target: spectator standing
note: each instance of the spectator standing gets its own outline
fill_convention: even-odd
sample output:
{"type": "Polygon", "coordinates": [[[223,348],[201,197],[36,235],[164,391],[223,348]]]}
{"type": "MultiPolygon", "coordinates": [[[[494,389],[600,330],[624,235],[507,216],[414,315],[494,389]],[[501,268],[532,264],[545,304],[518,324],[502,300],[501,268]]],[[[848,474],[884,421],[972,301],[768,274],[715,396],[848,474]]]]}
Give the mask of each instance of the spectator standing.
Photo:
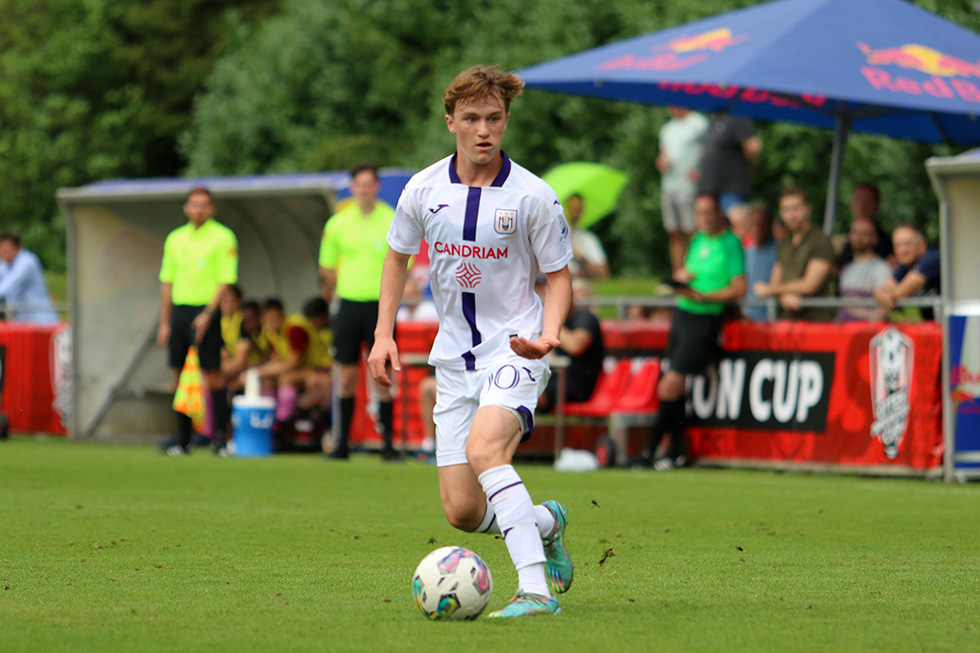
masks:
{"type": "Polygon", "coordinates": [[[578,194],[574,194],[566,200],[565,205],[568,222],[571,228],[571,241],[574,257],[569,266],[573,276],[590,278],[607,279],[610,275],[606,253],[599,239],[593,232],[577,226],[583,214],[584,208],[584,198],[578,194]]]}
{"type": "MultiPolygon", "coordinates": [[[[225,444],[230,411],[224,376],[221,367],[222,344],[220,304],[230,285],[237,282],[238,258],[237,240],[232,230],[214,220],[215,208],[213,198],[207,189],[198,186],[189,192],[183,209],[189,222],[170,233],[165,242],[160,274],[160,321],[157,334],[158,344],[169,347],[169,360],[176,388],[190,345],[197,345],[202,372],[211,398],[213,431],[212,446],[216,455],[227,456],[225,444]]],[[[191,417],[175,411],[177,419],[177,436],[167,449],[168,455],[177,456],[188,453],[193,430],[191,417]]]]}
{"type": "Polygon", "coordinates": [[[781,219],[790,233],[790,237],[780,243],[776,261],[769,282],[757,281],[754,286],[756,297],[763,298],[773,296],[777,297],[781,306],[779,316],[784,319],[819,321],[828,321],[833,319],[835,312],[829,308],[816,308],[802,309],[800,302],[801,297],[831,297],[830,279],[834,256],[833,247],[829,238],[811,224],[811,205],[807,194],[801,187],[789,187],[781,193],[779,205],[781,219]]]}
{"type": "Polygon", "coordinates": [[[676,281],[677,307],[673,315],[666,358],[670,366],[661,376],[657,390],[661,407],[652,428],[649,443],[638,462],[646,466],[653,463],[660,441],[667,432],[671,435],[669,451],[665,457],[655,462],[655,468],[662,472],[687,463],[684,434],[686,417],[686,376],[702,373],[716,357],[725,305],[740,300],[746,293],[746,280],[742,248],[736,236],[730,231],[720,210],[717,197],[707,194],[699,194],[695,202],[694,216],[700,231],[692,238],[685,260],[685,266],[673,276],[676,281]]]}
{"type": "MultiPolygon", "coordinates": [[[[869,220],[873,223],[876,233],[876,244],[874,248],[874,253],[886,262],[893,269],[898,265],[894,256],[892,239],[882,226],[879,218],[880,202],[880,191],[876,186],[870,183],[861,183],[854,190],[850,204],[850,209],[853,221],[862,220],[869,220]]],[[[849,238],[836,262],[839,270],[853,259],[853,247],[849,238]]]]}
{"type": "MultiPolygon", "coordinates": [[[[588,281],[581,279],[574,279],[572,283],[573,306],[559,333],[560,346],[555,350],[556,354],[569,358],[569,365],[566,371],[566,400],[578,402],[587,400],[591,396],[601,371],[605,354],[604,344],[599,319],[588,307],[588,300],[591,295],[591,288],[588,281]]],[[[558,374],[552,374],[537,404],[538,409],[548,411],[557,404],[558,374]]],[[[536,289],[544,290],[543,284],[537,284],[536,289]]]]}
{"type": "Polygon", "coordinates": [[[761,153],[762,143],[750,120],[725,114],[713,114],[702,141],[702,157],[699,165],[698,194],[711,194],[719,197],[721,211],[725,214],[734,206],[748,203],[751,193],[752,167],[761,153]]]}
{"type": "MultiPolygon", "coordinates": [[[[772,228],[773,224],[771,212],[765,204],[760,203],[750,206],[748,219],[751,244],[744,247],[744,252],[747,283],[747,290],[746,299],[756,299],[754,284],[759,281],[768,282],[777,259],[778,244],[774,238],[772,228]]],[[[745,306],[743,313],[750,320],[756,322],[764,322],[768,320],[768,312],[766,306],[745,306]]]]}
{"type": "Polygon", "coordinates": [[[16,322],[47,324],[58,322],[58,316],[53,309],[40,260],[35,254],[22,246],[20,239],[16,234],[5,232],[0,235],[0,295],[0,302],[8,304],[7,317],[16,322]],[[21,309],[16,305],[24,305],[21,309]]]}
{"type": "MultiPolygon", "coordinates": [[[[855,218],[851,225],[848,236],[848,244],[852,253],[852,258],[839,272],[838,291],[839,297],[870,299],[875,289],[892,279],[892,268],[876,253],[877,231],[873,222],[866,218],[855,218]]],[[[879,307],[842,307],[838,309],[836,321],[840,322],[859,321],[876,321],[884,319],[887,313],[887,308],[879,307]]]]}
{"type": "MultiPolygon", "coordinates": [[[[924,234],[916,226],[909,224],[902,224],[893,231],[894,254],[898,265],[892,277],[872,293],[881,306],[888,310],[894,309],[896,300],[909,297],[938,296],[941,291],[941,261],[939,251],[928,248],[924,234]]],[[[923,319],[930,320],[934,319],[934,311],[930,308],[920,309],[923,319]]]]}
{"type": "MultiPolygon", "coordinates": [[[[338,401],[335,425],[336,441],[329,457],[336,459],[347,459],[349,455],[349,438],[363,345],[373,346],[383,263],[387,249],[385,238],[394,214],[392,207],[376,198],[380,187],[376,168],[369,164],[361,164],[352,169],[350,189],[355,201],[329,219],[324,229],[319,259],[324,299],[330,303],[336,295],[340,300],[333,321],[334,328],[335,358],[339,368],[334,385],[338,401]]],[[[393,446],[393,404],[390,388],[378,387],[379,414],[384,440],[382,455],[385,460],[398,460],[398,455],[393,446]]]]}
{"type": "Polygon", "coordinates": [[[670,118],[662,127],[659,133],[659,150],[655,165],[661,173],[661,203],[663,224],[669,239],[669,249],[672,272],[682,267],[689,239],[696,230],[693,218],[693,206],[697,188],[698,168],[702,154],[701,141],[708,127],[708,121],[703,115],[681,107],[668,107],[670,118]]]}

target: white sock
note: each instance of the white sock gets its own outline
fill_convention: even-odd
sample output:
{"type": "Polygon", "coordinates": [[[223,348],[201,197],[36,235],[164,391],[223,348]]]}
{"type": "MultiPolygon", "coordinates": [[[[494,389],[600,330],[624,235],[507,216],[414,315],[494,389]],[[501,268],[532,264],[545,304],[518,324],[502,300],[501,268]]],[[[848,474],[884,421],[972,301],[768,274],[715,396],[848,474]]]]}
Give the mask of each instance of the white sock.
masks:
{"type": "Polygon", "coordinates": [[[518,574],[519,587],[527,593],[551,597],[545,577],[544,565],[545,557],[540,535],[535,520],[535,511],[533,503],[527,490],[519,476],[511,465],[503,465],[484,471],[478,479],[494,511],[498,525],[518,574]]]}
{"type": "MultiPolygon", "coordinates": [[[[535,519],[541,539],[544,540],[552,536],[555,526],[555,518],[553,513],[549,509],[542,505],[534,505],[534,515],[535,519]]],[[[476,528],[474,532],[488,534],[499,534],[500,530],[492,504],[488,500],[486,506],[485,515],[480,525],[476,528]]]]}

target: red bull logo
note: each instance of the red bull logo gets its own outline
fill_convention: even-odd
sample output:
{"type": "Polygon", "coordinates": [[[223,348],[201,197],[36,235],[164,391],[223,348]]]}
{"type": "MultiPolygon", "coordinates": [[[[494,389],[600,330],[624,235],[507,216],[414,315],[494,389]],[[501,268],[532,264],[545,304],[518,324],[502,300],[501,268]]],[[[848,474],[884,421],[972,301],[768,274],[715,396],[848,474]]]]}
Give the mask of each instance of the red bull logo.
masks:
{"type": "Polygon", "coordinates": [[[668,49],[678,53],[685,53],[709,50],[717,53],[747,39],[747,35],[741,35],[733,37],[730,28],[720,28],[697,35],[680,37],[672,40],[660,47],[660,49],[668,49]]]}
{"type": "Polygon", "coordinates": [[[973,102],[980,102],[980,88],[968,78],[980,79],[980,62],[973,62],[958,58],[930,47],[915,43],[889,48],[875,49],[864,43],[857,43],[857,47],[864,54],[867,65],[860,68],[862,73],[874,89],[914,95],[929,95],[942,98],[959,98],[973,102]],[[882,67],[895,67],[929,76],[925,80],[919,77],[899,76],[882,67]]]}
{"type": "Polygon", "coordinates": [[[705,61],[711,57],[711,53],[718,53],[748,39],[748,35],[733,36],[730,28],[719,28],[704,33],[676,38],[652,48],[653,55],[645,56],[627,54],[599,65],[598,70],[631,70],[672,71],[681,70],[705,61]]]}

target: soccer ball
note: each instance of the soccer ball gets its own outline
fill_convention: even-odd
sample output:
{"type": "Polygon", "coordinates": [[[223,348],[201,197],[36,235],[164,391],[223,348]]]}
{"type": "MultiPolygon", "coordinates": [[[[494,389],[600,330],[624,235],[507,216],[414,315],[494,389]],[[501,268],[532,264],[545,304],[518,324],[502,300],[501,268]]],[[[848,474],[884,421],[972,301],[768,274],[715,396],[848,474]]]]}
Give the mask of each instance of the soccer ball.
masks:
{"type": "Polygon", "coordinates": [[[412,582],[412,594],[419,609],[431,620],[474,620],[482,613],[492,598],[493,584],[491,573],[485,562],[474,552],[459,546],[447,546],[434,550],[423,559],[415,570],[412,582]]]}

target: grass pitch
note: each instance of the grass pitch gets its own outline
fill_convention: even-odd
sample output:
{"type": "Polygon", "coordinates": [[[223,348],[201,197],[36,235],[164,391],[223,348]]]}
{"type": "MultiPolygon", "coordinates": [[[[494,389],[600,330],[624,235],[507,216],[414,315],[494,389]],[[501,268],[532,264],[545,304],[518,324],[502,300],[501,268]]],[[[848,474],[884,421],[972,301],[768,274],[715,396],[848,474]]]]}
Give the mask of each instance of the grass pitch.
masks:
{"type": "Polygon", "coordinates": [[[0,651],[170,650],[189,651],[313,650],[798,651],[980,650],[980,557],[977,552],[979,487],[901,480],[710,470],[680,470],[665,474],[616,470],[584,474],[559,474],[544,466],[518,466],[536,501],[557,497],[570,507],[569,547],[577,566],[576,581],[555,618],[437,623],[424,620],[410,599],[410,577],[420,558],[439,545],[460,544],[476,550],[490,564],[496,589],[490,610],[502,606],[516,587],[516,576],[501,540],[454,531],[441,516],[435,469],[421,464],[384,465],[374,457],[356,457],[344,465],[310,455],[283,455],[262,459],[217,459],[204,453],[177,460],[147,448],[19,438],[0,443],[0,651]]]}

